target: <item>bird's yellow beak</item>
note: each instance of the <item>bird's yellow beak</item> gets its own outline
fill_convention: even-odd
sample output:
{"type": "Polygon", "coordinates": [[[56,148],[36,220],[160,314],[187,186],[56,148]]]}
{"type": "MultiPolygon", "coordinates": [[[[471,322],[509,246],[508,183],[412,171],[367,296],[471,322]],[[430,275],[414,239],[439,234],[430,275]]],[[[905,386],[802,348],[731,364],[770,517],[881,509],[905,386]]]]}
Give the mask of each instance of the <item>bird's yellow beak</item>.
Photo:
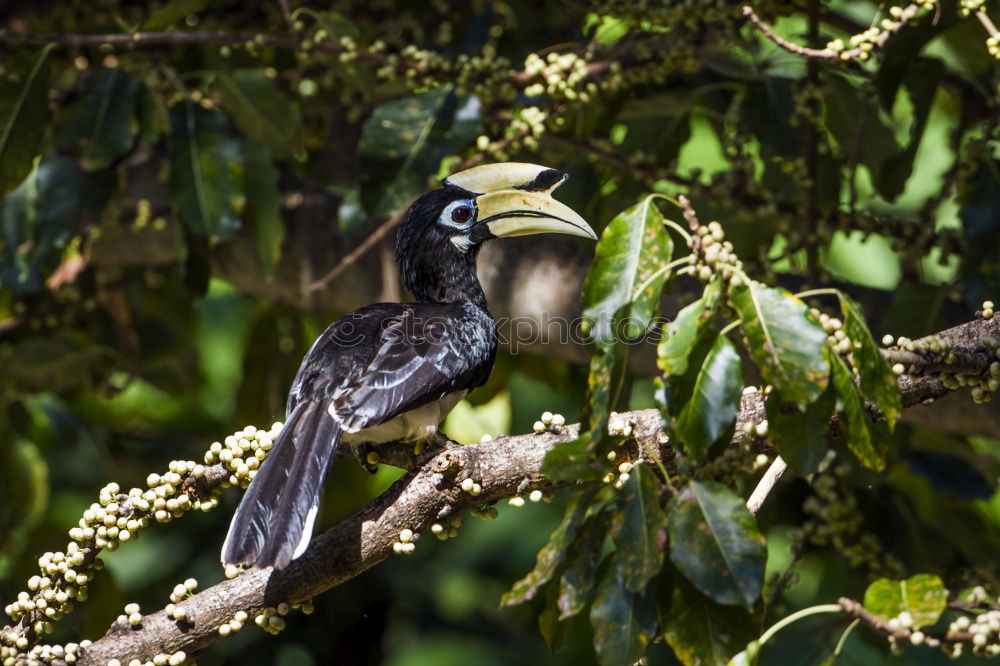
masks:
{"type": "Polygon", "coordinates": [[[566,205],[556,200],[547,192],[534,192],[516,189],[504,189],[480,195],[476,198],[477,220],[471,231],[471,239],[476,242],[490,238],[501,238],[543,233],[559,233],[578,236],[596,240],[596,234],[582,217],[566,205]]]}
{"type": "Polygon", "coordinates": [[[568,178],[566,173],[539,165],[511,162],[479,166],[452,175],[443,181],[445,186],[460,188],[474,194],[477,211],[476,222],[470,231],[470,241],[479,242],[492,238],[510,237],[541,233],[561,233],[597,240],[595,232],[579,214],[552,197],[552,192],[568,178]]]}

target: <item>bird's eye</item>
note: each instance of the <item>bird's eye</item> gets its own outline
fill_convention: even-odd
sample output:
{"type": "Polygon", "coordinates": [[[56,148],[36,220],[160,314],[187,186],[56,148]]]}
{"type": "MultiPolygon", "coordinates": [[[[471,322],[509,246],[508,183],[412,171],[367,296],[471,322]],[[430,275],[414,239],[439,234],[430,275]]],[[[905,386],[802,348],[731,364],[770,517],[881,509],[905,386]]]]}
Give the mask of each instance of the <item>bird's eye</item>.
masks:
{"type": "Polygon", "coordinates": [[[464,224],[472,217],[472,211],[470,207],[462,205],[454,208],[451,213],[451,218],[454,223],[464,224]]]}

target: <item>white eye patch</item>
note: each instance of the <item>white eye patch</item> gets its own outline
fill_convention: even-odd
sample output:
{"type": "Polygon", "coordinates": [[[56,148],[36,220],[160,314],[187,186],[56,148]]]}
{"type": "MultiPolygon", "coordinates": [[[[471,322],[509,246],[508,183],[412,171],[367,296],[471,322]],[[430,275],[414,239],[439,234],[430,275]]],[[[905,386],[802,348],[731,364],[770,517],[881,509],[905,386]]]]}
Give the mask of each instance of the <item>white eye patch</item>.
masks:
{"type": "Polygon", "coordinates": [[[473,200],[459,200],[448,204],[443,210],[437,222],[444,226],[463,231],[469,231],[476,218],[476,208],[473,200]]]}

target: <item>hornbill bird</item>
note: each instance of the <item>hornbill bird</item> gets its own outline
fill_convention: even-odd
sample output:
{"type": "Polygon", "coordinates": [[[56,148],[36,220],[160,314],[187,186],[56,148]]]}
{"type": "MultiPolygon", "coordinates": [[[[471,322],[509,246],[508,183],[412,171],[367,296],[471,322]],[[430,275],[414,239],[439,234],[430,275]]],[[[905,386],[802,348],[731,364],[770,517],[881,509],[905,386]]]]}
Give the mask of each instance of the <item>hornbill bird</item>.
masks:
{"type": "Polygon", "coordinates": [[[234,516],[222,550],[222,563],[283,568],[308,547],[328,469],[339,444],[366,445],[397,441],[420,441],[438,438],[437,425],[469,390],[485,384],[492,370],[497,346],[497,331],[476,273],[476,259],[482,242],[495,238],[552,232],[597,239],[594,232],[580,215],[550,195],[568,176],[560,171],[526,163],[500,163],[471,168],[446,178],[441,187],[421,195],[404,214],[398,231],[395,257],[404,283],[417,301],[413,303],[380,303],[364,307],[333,322],[315,342],[302,362],[287,398],[286,421],[262,465],[256,472],[234,516]]]}

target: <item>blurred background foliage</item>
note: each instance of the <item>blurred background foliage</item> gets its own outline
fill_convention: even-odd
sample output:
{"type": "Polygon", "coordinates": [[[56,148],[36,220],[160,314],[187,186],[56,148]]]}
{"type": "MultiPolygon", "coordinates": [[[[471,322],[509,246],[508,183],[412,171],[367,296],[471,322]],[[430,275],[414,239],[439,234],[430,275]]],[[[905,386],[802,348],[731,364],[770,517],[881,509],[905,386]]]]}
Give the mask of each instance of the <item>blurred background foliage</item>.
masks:
{"type": "MultiPolygon", "coordinates": [[[[981,25],[947,0],[902,29],[866,64],[810,63],[779,48],[743,22],[739,2],[388,1],[81,0],[9,2],[0,5],[0,476],[0,599],[14,598],[42,551],[59,548],[98,488],[114,479],[127,488],[175,458],[197,458],[210,442],[247,423],[262,426],[283,418],[284,395],[304,352],[329,321],[372,297],[399,298],[388,233],[340,278],[320,279],[438,177],[482,161],[509,159],[542,163],[572,174],[559,196],[600,228],[645,191],[686,192],[704,220],[720,219],[750,273],[769,280],[856,285],[870,307],[874,330],[915,337],[961,321],[1000,285],[1000,158],[997,66],[981,25]],[[163,40],[131,45],[69,35],[165,33],[163,40]]],[[[539,604],[498,611],[499,595],[527,570],[562,514],[562,494],[552,504],[502,510],[498,521],[469,520],[457,540],[421,547],[413,558],[396,558],[318,598],[314,617],[296,617],[278,640],[251,629],[212,646],[199,663],[430,665],[594,662],[588,627],[579,622],[560,651],[551,654],[535,627],[539,604]]],[[[994,493],[1000,441],[909,424],[897,430],[886,476],[859,475],[851,485],[871,529],[907,568],[939,572],[950,585],[999,582],[1000,498],[994,493]],[[940,474],[942,460],[960,472],[940,474]]],[[[127,601],[160,608],[176,582],[193,575],[205,586],[222,578],[217,553],[237,497],[229,491],[220,510],[151,530],[106,558],[87,605],[59,625],[54,641],[101,636],[127,601]]],[[[542,409],[574,417],[583,404],[586,369],[563,356],[501,353],[492,382],[455,409],[444,430],[465,443],[487,434],[528,432],[542,409]]],[[[862,31],[886,12],[868,0],[765,1],[755,8],[782,36],[818,46],[862,31]]],[[[848,567],[835,548],[813,545],[767,621],[808,605],[863,593],[868,577],[848,567]]],[[[798,481],[773,498],[759,518],[769,546],[768,573],[784,571],[810,488],[798,481]]],[[[378,494],[400,473],[338,464],[324,500],[323,525],[332,524],[378,494]]],[[[773,663],[821,663],[845,623],[820,619],[788,629],[767,656],[773,663]]],[[[884,641],[858,633],[840,658],[846,663],[877,664],[890,658],[884,641]]],[[[632,408],[652,406],[652,383],[641,373],[630,379],[632,408]]],[[[910,663],[943,663],[944,655],[925,650],[906,653],[910,663]]],[[[653,663],[674,663],[662,643],[650,652],[653,663]]],[[[560,240],[566,253],[591,251],[560,240]]]]}

